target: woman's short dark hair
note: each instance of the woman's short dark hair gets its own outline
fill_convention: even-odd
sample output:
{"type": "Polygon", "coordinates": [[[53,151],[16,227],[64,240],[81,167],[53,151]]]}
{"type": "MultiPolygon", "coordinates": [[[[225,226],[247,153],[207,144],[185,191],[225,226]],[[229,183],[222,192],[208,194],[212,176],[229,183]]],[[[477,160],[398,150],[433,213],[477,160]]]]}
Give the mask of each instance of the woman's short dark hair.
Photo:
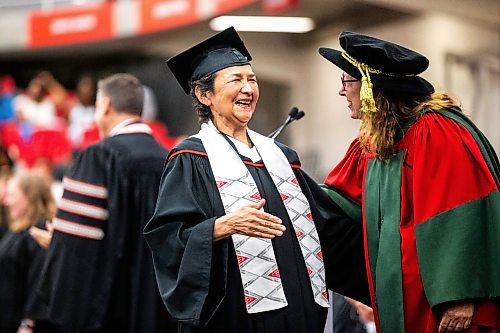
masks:
{"type": "Polygon", "coordinates": [[[205,105],[199,101],[195,93],[196,86],[198,87],[202,95],[203,95],[209,92],[213,92],[216,73],[212,73],[205,76],[200,79],[190,82],[191,89],[190,94],[192,101],[193,106],[198,116],[199,123],[205,123],[212,119],[212,114],[211,110],[209,106],[205,105]]]}

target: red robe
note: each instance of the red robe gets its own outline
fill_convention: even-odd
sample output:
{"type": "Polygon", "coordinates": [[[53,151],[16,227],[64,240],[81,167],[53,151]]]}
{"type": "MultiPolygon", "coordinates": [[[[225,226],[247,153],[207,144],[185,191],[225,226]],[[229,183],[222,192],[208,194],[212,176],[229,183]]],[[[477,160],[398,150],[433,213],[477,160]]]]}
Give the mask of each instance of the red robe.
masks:
{"type": "Polygon", "coordinates": [[[451,109],[434,113],[426,113],[409,128],[397,145],[397,152],[384,163],[365,153],[357,139],[352,143],[344,159],[334,168],[325,181],[326,189],[332,199],[354,212],[357,205],[361,205],[365,237],[366,264],[378,331],[382,333],[408,333],[437,332],[443,303],[463,299],[476,299],[472,328],[466,332],[478,332],[480,328],[490,332],[497,332],[500,325],[500,207],[498,159],[486,139],[463,114],[451,109]]]}

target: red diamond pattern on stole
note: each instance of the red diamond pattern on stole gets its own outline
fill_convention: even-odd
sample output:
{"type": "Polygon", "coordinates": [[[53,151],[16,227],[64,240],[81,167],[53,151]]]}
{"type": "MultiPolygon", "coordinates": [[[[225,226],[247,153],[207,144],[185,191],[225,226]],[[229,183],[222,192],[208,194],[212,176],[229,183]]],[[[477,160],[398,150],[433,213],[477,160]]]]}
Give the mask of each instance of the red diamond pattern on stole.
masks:
{"type": "Polygon", "coordinates": [[[238,265],[240,265],[249,259],[248,257],[238,255],[237,257],[238,265]]]}
{"type": "Polygon", "coordinates": [[[227,182],[225,181],[216,181],[216,184],[218,188],[220,188],[227,184],[227,182]]]}
{"type": "Polygon", "coordinates": [[[257,200],[261,200],[262,198],[259,192],[257,192],[255,193],[249,197],[257,200]]]}
{"type": "Polygon", "coordinates": [[[299,186],[299,184],[296,178],[293,178],[291,181],[291,183],[295,184],[295,185],[299,186]]]}
{"type": "Polygon", "coordinates": [[[300,186],[294,184],[297,180],[295,176],[291,176],[284,178],[281,174],[270,172],[282,198],[287,203],[285,206],[289,215],[293,217],[292,222],[293,228],[303,234],[300,236],[296,233],[306,265],[312,288],[314,295],[315,302],[321,306],[327,306],[328,302],[322,294],[322,290],[326,290],[323,261],[317,254],[321,251],[318,234],[314,224],[314,220],[306,197],[301,191],[300,186]]]}
{"type": "Polygon", "coordinates": [[[316,254],[316,256],[322,260],[323,260],[323,258],[322,251],[318,251],[316,254]]]}
{"type": "Polygon", "coordinates": [[[322,292],[322,296],[327,300],[328,300],[328,294],[326,290],[322,292]]]}
{"type": "Polygon", "coordinates": [[[280,193],[280,195],[283,201],[285,201],[290,197],[282,193],[280,193]]]}
{"type": "Polygon", "coordinates": [[[299,230],[296,230],[295,233],[296,233],[296,237],[299,238],[304,234],[304,233],[299,230]]]}
{"type": "MultiPolygon", "coordinates": [[[[235,234],[231,236],[237,256],[249,258],[238,266],[240,273],[247,311],[249,313],[257,313],[282,308],[288,305],[280,279],[266,276],[278,267],[271,240],[235,234]]],[[[225,211],[228,214],[244,205],[258,201],[256,196],[250,197],[259,192],[254,180],[247,169],[224,138],[213,129],[204,127],[200,132],[201,139],[209,158],[215,180],[222,183],[216,183],[225,211]]]]}
{"type": "Polygon", "coordinates": [[[253,303],[257,298],[247,295],[245,295],[245,301],[247,305],[253,303]]]}
{"type": "Polygon", "coordinates": [[[268,274],[268,276],[275,278],[280,278],[280,276],[279,269],[275,269],[275,270],[268,274]]]}

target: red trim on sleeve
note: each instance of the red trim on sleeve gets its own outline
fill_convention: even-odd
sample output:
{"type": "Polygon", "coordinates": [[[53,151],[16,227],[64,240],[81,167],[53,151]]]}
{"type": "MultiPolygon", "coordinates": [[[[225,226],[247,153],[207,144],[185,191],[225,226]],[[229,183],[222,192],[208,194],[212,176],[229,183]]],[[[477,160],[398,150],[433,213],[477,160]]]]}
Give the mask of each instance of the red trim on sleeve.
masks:
{"type": "Polygon", "coordinates": [[[264,167],[264,164],[262,163],[256,163],[245,161],[243,161],[243,163],[249,165],[257,167],[264,167]]]}
{"type": "Polygon", "coordinates": [[[185,153],[198,154],[196,155],[208,156],[208,154],[206,153],[201,152],[193,150],[179,150],[171,155],[168,159],[169,160],[170,160],[174,157],[180,154],[185,153]]]}
{"type": "MultiPolygon", "coordinates": [[[[184,153],[188,153],[195,154],[203,156],[208,156],[208,154],[206,153],[201,152],[193,150],[179,150],[171,155],[168,159],[169,161],[174,157],[180,154],[184,153]]],[[[249,165],[257,167],[264,167],[264,164],[262,163],[256,163],[245,161],[243,161],[243,163],[249,165]]],[[[299,165],[295,164],[291,164],[290,166],[295,169],[299,169],[302,167],[299,165]]]]}

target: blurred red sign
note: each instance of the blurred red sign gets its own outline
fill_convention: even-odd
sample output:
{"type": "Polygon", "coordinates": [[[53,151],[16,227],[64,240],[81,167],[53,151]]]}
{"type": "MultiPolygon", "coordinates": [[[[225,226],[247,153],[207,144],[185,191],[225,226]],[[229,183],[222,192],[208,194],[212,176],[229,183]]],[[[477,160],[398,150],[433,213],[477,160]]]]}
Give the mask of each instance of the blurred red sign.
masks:
{"type": "Polygon", "coordinates": [[[286,10],[292,8],[298,4],[299,0],[263,0],[263,7],[266,12],[271,13],[275,13],[286,10]]]}
{"type": "Polygon", "coordinates": [[[257,2],[257,0],[215,0],[214,3],[216,3],[216,15],[231,11],[232,10],[251,4],[257,2]]]}
{"type": "Polygon", "coordinates": [[[111,5],[108,3],[100,3],[102,4],[91,5],[83,7],[75,7],[47,12],[42,11],[36,12],[32,12],[29,18],[29,34],[28,43],[30,47],[39,47],[95,41],[109,39],[112,37],[112,24],[111,5]]]}
{"type": "Polygon", "coordinates": [[[169,29],[201,21],[205,19],[219,15],[250,4],[257,2],[257,0],[205,0],[201,1],[191,0],[142,0],[140,3],[140,24],[139,33],[145,33],[169,29]]]}
{"type": "Polygon", "coordinates": [[[196,11],[196,0],[142,0],[140,4],[140,33],[146,33],[155,31],[164,30],[196,22],[198,19],[196,11]]]}

